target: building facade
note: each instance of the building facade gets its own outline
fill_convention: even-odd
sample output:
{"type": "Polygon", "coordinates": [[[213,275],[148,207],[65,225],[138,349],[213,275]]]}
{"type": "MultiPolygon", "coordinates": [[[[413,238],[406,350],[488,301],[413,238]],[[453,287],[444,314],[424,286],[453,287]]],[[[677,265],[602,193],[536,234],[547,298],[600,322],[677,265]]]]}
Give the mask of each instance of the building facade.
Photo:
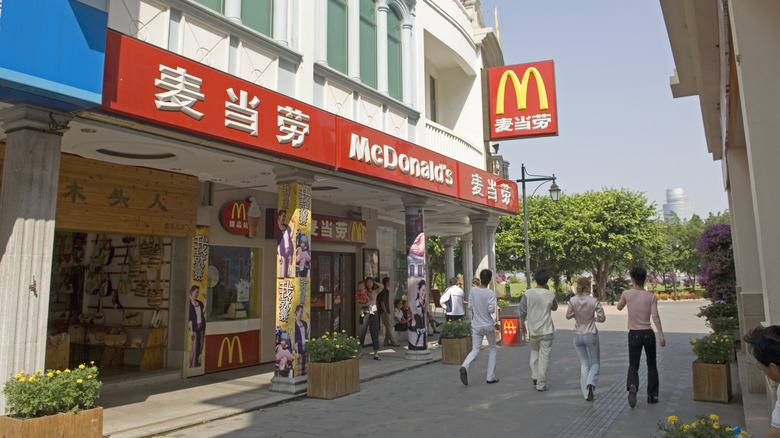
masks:
{"type": "Polygon", "coordinates": [[[684,194],[683,188],[666,189],[666,201],[663,205],[664,220],[669,220],[673,215],[683,221],[690,220],[692,216],[691,212],[690,203],[688,196],[684,194]]]}
{"type": "MultiPolygon", "coordinates": [[[[21,369],[58,368],[94,359],[110,381],[142,381],[149,370],[170,380],[259,363],[276,363],[275,391],[304,392],[307,356],[304,339],[337,330],[356,335],[360,318],[354,294],[359,279],[389,277],[394,298],[409,297],[411,312],[425,318],[430,282],[425,249],[426,236],[442,236],[448,258],[447,278],[455,274],[453,249],[460,238],[466,277],[495,264],[494,235],[499,216],[518,213],[517,185],[487,170],[491,157],[483,120],[486,68],[504,65],[496,33],[483,25],[479,1],[445,0],[89,0],[77,1],[9,0],[0,9],[0,68],[0,136],[3,155],[0,229],[7,244],[0,261],[2,316],[0,375],[10,375],[21,369]],[[26,27],[33,22],[69,23],[45,30],[54,42],[48,64],[35,61],[28,53],[41,53],[26,27]],[[14,31],[27,45],[14,46],[8,37],[14,31]],[[55,53],[63,47],[77,47],[69,53],[55,53]]],[[[424,325],[409,342],[409,360],[429,357],[424,325]]]]}
{"type": "MultiPolygon", "coordinates": [[[[676,66],[675,74],[670,80],[674,97],[699,96],[708,152],[723,165],[723,185],[728,195],[737,281],[737,291],[741,335],[759,325],[780,323],[780,295],[774,286],[775,263],[780,257],[780,237],[776,231],[780,216],[780,201],[773,191],[778,182],[777,166],[780,162],[780,153],[776,145],[780,128],[768,115],[774,113],[775,96],[780,97],[780,88],[775,79],[780,71],[780,39],[775,24],[780,18],[780,4],[772,1],[755,1],[751,2],[704,0],[660,1],[676,66]]],[[[768,393],[768,407],[773,406],[774,389],[766,390],[770,383],[756,366],[752,356],[747,354],[747,382],[750,392],[768,393]]]]}

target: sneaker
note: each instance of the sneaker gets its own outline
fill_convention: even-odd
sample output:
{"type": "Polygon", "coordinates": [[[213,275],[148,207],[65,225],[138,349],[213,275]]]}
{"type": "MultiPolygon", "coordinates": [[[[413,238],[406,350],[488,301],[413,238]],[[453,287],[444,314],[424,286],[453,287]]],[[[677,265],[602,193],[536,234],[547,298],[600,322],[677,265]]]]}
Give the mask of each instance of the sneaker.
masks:
{"type": "Polygon", "coordinates": [[[647,403],[650,404],[655,404],[659,402],[659,401],[658,397],[649,395],[647,397],[647,403]]]}
{"type": "Polygon", "coordinates": [[[635,408],[637,401],[637,390],[636,386],[632,384],[632,385],[629,386],[628,403],[631,408],[635,408]]]}
{"type": "Polygon", "coordinates": [[[537,386],[537,391],[542,392],[547,391],[549,389],[547,385],[545,384],[543,387],[539,388],[537,386]]]}
{"type": "Polygon", "coordinates": [[[591,384],[588,384],[587,386],[588,392],[587,397],[587,401],[592,401],[594,400],[594,396],[593,392],[595,387],[591,384]]]}
{"type": "Polygon", "coordinates": [[[463,384],[467,386],[468,384],[468,380],[467,371],[465,367],[463,366],[461,366],[460,371],[460,379],[463,384]]]}
{"type": "Polygon", "coordinates": [[[492,380],[487,380],[486,383],[489,384],[494,384],[499,382],[499,379],[495,378],[492,380]]]}

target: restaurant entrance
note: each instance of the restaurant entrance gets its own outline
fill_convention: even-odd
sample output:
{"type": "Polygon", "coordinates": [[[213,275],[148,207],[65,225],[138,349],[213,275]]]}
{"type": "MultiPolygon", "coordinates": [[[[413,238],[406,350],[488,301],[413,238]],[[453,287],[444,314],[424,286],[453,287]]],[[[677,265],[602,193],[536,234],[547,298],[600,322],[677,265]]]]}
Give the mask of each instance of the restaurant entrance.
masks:
{"type": "Polygon", "coordinates": [[[355,255],[348,253],[313,252],[312,259],[311,338],[319,337],[328,332],[338,332],[345,330],[348,335],[355,336],[356,332],[354,323],[355,317],[354,293],[355,287],[355,255]]]}

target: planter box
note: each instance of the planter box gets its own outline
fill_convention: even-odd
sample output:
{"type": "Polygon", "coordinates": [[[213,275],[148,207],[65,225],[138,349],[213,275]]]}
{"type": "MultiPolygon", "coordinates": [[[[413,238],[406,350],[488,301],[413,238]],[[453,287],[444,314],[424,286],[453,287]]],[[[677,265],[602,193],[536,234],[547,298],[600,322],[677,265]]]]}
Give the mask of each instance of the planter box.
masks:
{"type": "Polygon", "coordinates": [[[360,378],[359,377],[359,361],[356,357],[344,361],[329,363],[316,363],[312,362],[308,363],[307,390],[308,397],[324,399],[332,399],[336,398],[359,391],[360,378]]]}
{"type": "Polygon", "coordinates": [[[102,438],[103,426],[103,407],[93,408],[75,413],[63,413],[49,416],[26,419],[19,419],[8,416],[0,416],[0,437],[46,438],[50,437],[65,438],[102,438]]]}
{"type": "Polygon", "coordinates": [[[466,357],[470,352],[472,348],[472,338],[470,335],[469,337],[457,339],[441,339],[440,342],[442,346],[442,364],[452,364],[461,365],[464,361],[466,357]]]}
{"type": "Polygon", "coordinates": [[[701,401],[728,403],[732,396],[730,363],[720,364],[707,364],[694,361],[692,365],[694,400],[701,401]]]}

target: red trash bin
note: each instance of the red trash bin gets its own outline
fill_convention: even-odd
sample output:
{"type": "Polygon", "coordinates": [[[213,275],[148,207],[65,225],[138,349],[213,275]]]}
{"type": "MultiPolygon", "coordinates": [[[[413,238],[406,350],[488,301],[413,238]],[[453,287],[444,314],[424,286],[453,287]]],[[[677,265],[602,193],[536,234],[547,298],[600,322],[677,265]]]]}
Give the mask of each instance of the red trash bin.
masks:
{"type": "Polygon", "coordinates": [[[502,317],[502,336],[503,344],[518,344],[519,342],[518,318],[512,317],[502,317]]]}

